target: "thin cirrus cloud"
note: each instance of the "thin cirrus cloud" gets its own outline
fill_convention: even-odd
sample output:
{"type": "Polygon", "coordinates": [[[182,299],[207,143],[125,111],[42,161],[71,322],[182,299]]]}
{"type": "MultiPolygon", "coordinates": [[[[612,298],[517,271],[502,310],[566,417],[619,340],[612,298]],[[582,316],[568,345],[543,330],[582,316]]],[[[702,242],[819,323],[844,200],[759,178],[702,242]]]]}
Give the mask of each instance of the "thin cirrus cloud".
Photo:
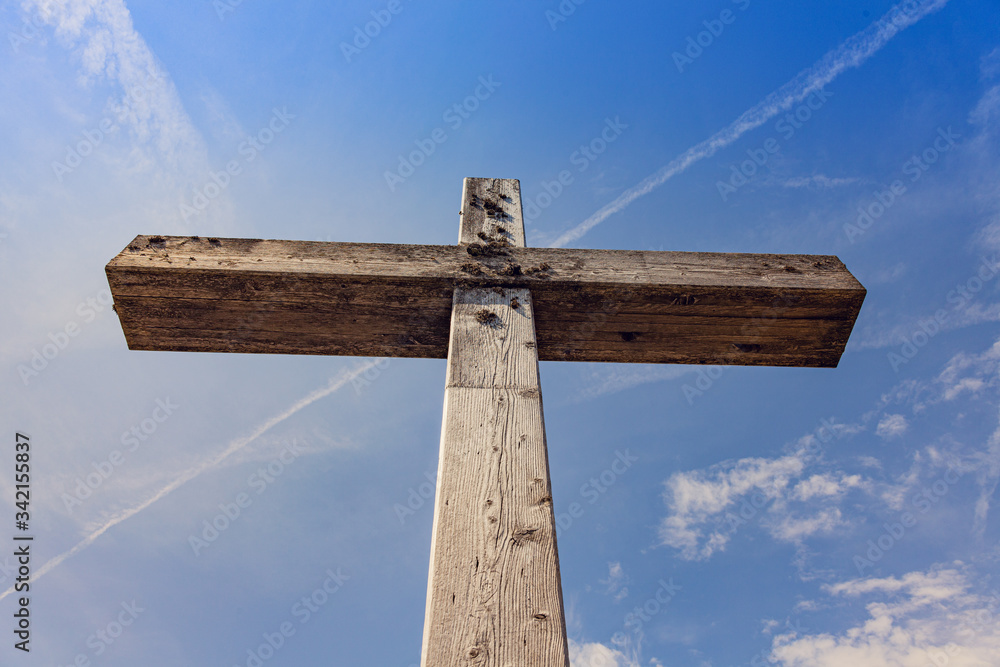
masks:
{"type": "Polygon", "coordinates": [[[593,228],[611,216],[622,211],[638,199],[654,191],[673,177],[682,173],[693,165],[735,142],[744,134],[760,126],[822,88],[848,69],[859,67],[901,31],[945,6],[949,0],[926,0],[922,2],[906,1],[895,6],[882,17],[828,53],[811,67],[801,72],[790,81],[744,113],[731,124],[708,139],[694,146],[596,212],[575,227],[562,234],[550,246],[563,247],[581,238],[593,228]],[[901,8],[914,6],[914,10],[903,13],[901,8]]]}
{"type": "Polygon", "coordinates": [[[25,10],[35,12],[43,22],[54,27],[56,37],[76,54],[81,64],[83,81],[103,80],[122,87],[122,98],[109,102],[109,112],[115,121],[128,129],[133,140],[126,167],[131,170],[146,170],[158,162],[167,174],[194,177],[207,170],[207,152],[202,139],[184,109],[176,89],[143,38],[135,29],[131,15],[123,0],[29,0],[23,4],[25,10]]]}

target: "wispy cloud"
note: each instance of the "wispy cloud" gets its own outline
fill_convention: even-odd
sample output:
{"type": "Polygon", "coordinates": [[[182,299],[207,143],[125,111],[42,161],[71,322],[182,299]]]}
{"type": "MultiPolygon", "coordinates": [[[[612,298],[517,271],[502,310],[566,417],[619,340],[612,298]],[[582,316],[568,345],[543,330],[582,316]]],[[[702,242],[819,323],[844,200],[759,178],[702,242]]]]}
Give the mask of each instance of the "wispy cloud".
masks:
{"type": "Polygon", "coordinates": [[[600,580],[600,583],[606,586],[606,593],[613,596],[614,602],[619,602],[629,595],[628,585],[628,578],[624,571],[620,562],[608,562],[609,574],[607,580],[600,580]]]}
{"type": "Polygon", "coordinates": [[[833,178],[820,174],[815,175],[789,178],[775,181],[775,184],[786,188],[821,188],[830,189],[858,183],[861,180],[855,177],[845,178],[833,178]]]}
{"type": "Polygon", "coordinates": [[[887,439],[903,435],[908,430],[908,423],[906,417],[900,414],[886,414],[880,421],[876,429],[876,434],[881,437],[887,439]]]}
{"type": "MultiPolygon", "coordinates": [[[[359,375],[375,366],[377,361],[373,360],[332,378],[326,386],[317,389],[301,399],[282,412],[262,423],[248,435],[233,440],[219,453],[205,459],[189,469],[144,501],[137,505],[119,512],[91,531],[83,540],[67,551],[51,559],[34,573],[32,581],[36,581],[66,560],[88,547],[102,535],[115,526],[133,517],[179,488],[220,464],[233,455],[242,450],[266,432],[313,403],[337,391],[359,375]]],[[[0,601],[15,590],[12,586],[0,595],[0,601]]]]}
{"type": "Polygon", "coordinates": [[[810,634],[794,631],[775,636],[769,661],[784,667],[852,667],[856,665],[975,665],[1000,664],[1000,631],[997,624],[978,620],[994,618],[998,600],[968,592],[972,585],[969,575],[957,569],[933,569],[927,572],[911,572],[901,577],[856,580],[823,587],[830,596],[854,599],[879,596],[865,607],[869,618],[839,633],[810,634]]]}
{"type": "Polygon", "coordinates": [[[858,67],[865,62],[902,30],[914,24],[926,16],[944,7],[949,0],[926,0],[922,2],[905,2],[895,6],[887,14],[828,53],[811,67],[801,72],[790,81],[744,113],[730,125],[713,136],[691,148],[573,228],[560,236],[552,243],[552,247],[563,247],[581,238],[591,229],[613,215],[623,210],[636,200],[648,194],[701,160],[732,144],[744,134],[760,126],[825,86],[846,70],[858,67]],[[915,4],[916,8],[905,13],[900,10],[904,5],[908,8],[915,4]]]}
{"type": "Polygon", "coordinates": [[[168,174],[190,176],[203,173],[207,166],[207,155],[202,139],[184,109],[176,89],[162,66],[134,26],[131,15],[123,0],[25,0],[22,5],[25,10],[34,13],[55,30],[56,37],[76,55],[81,65],[80,83],[87,85],[95,81],[104,81],[120,88],[118,96],[108,101],[108,112],[115,122],[128,129],[133,141],[125,168],[131,170],[145,170],[159,162],[168,174]]]}
{"type": "Polygon", "coordinates": [[[680,366],[656,366],[647,368],[628,369],[616,368],[595,370],[584,380],[583,385],[574,397],[569,400],[570,403],[578,403],[597,398],[604,395],[618,393],[645,384],[667,380],[672,380],[687,374],[695,372],[695,368],[680,366]]]}
{"type": "Polygon", "coordinates": [[[669,514],[660,525],[661,543],[679,550],[681,557],[687,560],[703,560],[724,549],[738,526],[764,511],[765,507],[783,495],[788,487],[802,474],[807,465],[804,453],[797,453],[776,459],[750,458],[719,464],[706,471],[679,472],[672,475],[665,483],[665,500],[669,508],[669,514]],[[755,496],[756,502],[747,501],[753,515],[739,517],[739,502],[749,496],[755,496]],[[715,527],[706,533],[706,526],[715,527]]]}

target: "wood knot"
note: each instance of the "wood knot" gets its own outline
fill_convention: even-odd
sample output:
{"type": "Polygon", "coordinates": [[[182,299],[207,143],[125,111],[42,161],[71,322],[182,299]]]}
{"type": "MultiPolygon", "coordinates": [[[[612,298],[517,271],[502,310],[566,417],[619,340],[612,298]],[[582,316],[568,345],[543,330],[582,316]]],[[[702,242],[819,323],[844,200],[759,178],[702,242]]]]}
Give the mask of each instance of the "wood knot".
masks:
{"type": "Polygon", "coordinates": [[[632,342],[638,338],[640,334],[637,332],[619,332],[621,339],[625,342],[632,342]]]}
{"type": "Polygon", "coordinates": [[[482,206],[486,213],[487,217],[503,219],[506,215],[501,206],[492,201],[486,200],[482,206]]]}
{"type": "Polygon", "coordinates": [[[485,243],[480,243],[476,242],[468,244],[466,248],[467,253],[472,256],[498,256],[507,254],[505,249],[511,247],[511,243],[504,238],[499,239],[491,239],[485,243]]]}
{"type": "Polygon", "coordinates": [[[733,348],[742,353],[753,353],[761,351],[762,346],[758,344],[750,344],[732,343],[733,348]]]}
{"type": "Polygon", "coordinates": [[[462,271],[474,276],[479,276],[483,274],[482,266],[473,262],[467,262],[460,267],[462,271]]]}
{"type": "Polygon", "coordinates": [[[211,246],[216,247],[221,247],[221,241],[220,241],[216,238],[209,238],[208,241],[211,246]]]}
{"type": "Polygon", "coordinates": [[[515,530],[511,539],[513,543],[519,545],[533,538],[538,529],[536,528],[524,528],[515,530]]]}
{"type": "Polygon", "coordinates": [[[482,324],[494,328],[499,328],[502,324],[500,317],[491,311],[486,309],[482,309],[477,312],[475,316],[477,321],[482,324]]]}
{"type": "Polygon", "coordinates": [[[520,305],[519,299],[515,296],[510,301],[510,307],[513,309],[517,309],[521,306],[520,305]]]}
{"type": "Polygon", "coordinates": [[[468,657],[471,658],[475,658],[479,656],[481,652],[479,648],[474,647],[474,648],[469,649],[468,653],[468,657]]]}
{"type": "Polygon", "coordinates": [[[522,267],[517,264],[511,263],[499,270],[499,275],[510,276],[517,276],[522,275],[522,267]]]}
{"type": "Polygon", "coordinates": [[[534,614],[533,618],[536,620],[545,620],[548,618],[548,614],[547,614],[543,612],[539,612],[539,613],[534,614]]]}
{"type": "Polygon", "coordinates": [[[533,275],[542,274],[551,271],[551,267],[547,262],[543,262],[538,265],[524,269],[524,275],[533,275]]]}

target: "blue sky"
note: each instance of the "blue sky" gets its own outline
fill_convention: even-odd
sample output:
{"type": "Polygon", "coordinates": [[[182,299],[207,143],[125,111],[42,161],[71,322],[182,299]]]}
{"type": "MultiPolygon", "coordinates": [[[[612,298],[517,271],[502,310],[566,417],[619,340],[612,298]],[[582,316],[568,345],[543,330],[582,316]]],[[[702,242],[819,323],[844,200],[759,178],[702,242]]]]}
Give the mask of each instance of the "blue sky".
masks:
{"type": "Polygon", "coordinates": [[[13,536],[15,433],[32,438],[32,652],[13,649],[13,546],[0,549],[2,665],[415,665],[419,660],[433,509],[426,497],[436,471],[444,361],[130,352],[109,303],[104,265],[137,234],[180,234],[395,243],[454,243],[463,176],[520,178],[531,246],[837,254],[870,291],[846,352],[837,370],[543,363],[541,367],[567,623],[575,667],[768,665],[842,667],[1000,664],[1000,560],[994,497],[1000,474],[1000,131],[1000,9],[990,0],[812,3],[751,0],[629,4],[544,0],[534,3],[307,2],[28,0],[0,4],[0,274],[5,285],[0,330],[3,540],[13,536]],[[573,181],[553,196],[563,170],[573,181]]]}

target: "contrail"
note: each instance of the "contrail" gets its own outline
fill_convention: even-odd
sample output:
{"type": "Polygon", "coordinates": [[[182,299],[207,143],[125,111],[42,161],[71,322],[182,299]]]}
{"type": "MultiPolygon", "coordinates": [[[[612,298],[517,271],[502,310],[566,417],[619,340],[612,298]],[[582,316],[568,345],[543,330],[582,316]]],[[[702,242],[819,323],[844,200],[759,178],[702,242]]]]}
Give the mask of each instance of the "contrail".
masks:
{"type": "Polygon", "coordinates": [[[899,32],[946,5],[949,0],[907,0],[895,6],[881,18],[850,38],[746,112],[730,125],[708,139],[691,148],[573,228],[557,238],[549,247],[562,247],[578,239],[612,215],[621,211],[637,199],[651,192],[676,175],[685,171],[692,165],[734,142],[745,133],[760,126],[781,112],[787,110],[813,93],[820,90],[847,69],[858,67],[878,51],[899,32]]]}
{"type": "MultiPolygon", "coordinates": [[[[250,435],[234,440],[219,454],[191,468],[144,502],[134,507],[119,512],[69,550],[51,559],[32,575],[30,581],[34,582],[63,562],[87,547],[111,528],[139,513],[159,500],[223,461],[230,456],[246,447],[250,443],[275,426],[316,401],[333,393],[358,376],[376,365],[377,361],[371,361],[331,379],[327,386],[315,390],[278,415],[268,420],[256,428],[250,435]]],[[[12,586],[0,595],[0,601],[15,590],[12,586]]]]}

